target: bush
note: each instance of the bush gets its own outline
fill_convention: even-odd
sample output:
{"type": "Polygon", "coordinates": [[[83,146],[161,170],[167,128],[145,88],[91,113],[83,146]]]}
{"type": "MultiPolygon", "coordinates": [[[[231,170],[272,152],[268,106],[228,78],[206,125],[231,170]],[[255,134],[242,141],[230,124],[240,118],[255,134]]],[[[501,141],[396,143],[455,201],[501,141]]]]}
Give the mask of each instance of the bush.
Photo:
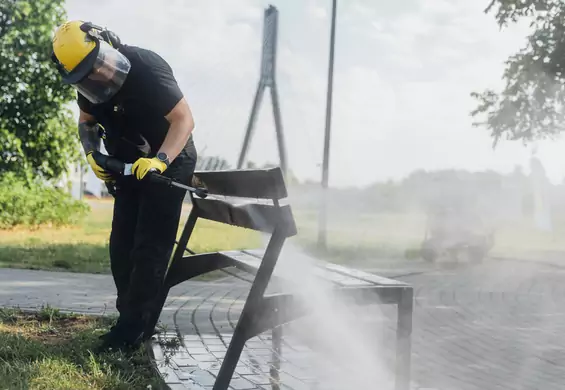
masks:
{"type": "Polygon", "coordinates": [[[76,224],[88,213],[89,207],[86,203],[73,199],[71,195],[62,190],[37,181],[31,182],[16,176],[12,173],[7,173],[0,176],[0,229],[7,229],[19,226],[33,228],[43,225],[50,225],[59,226],[76,224]]]}

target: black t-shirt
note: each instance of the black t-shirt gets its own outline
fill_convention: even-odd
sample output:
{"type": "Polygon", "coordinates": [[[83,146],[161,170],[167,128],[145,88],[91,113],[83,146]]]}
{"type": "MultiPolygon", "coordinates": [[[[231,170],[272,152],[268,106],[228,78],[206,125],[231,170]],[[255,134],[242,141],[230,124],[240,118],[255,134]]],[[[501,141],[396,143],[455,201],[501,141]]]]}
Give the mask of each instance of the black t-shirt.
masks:
{"type": "MultiPolygon", "coordinates": [[[[121,89],[110,101],[100,104],[93,104],[79,93],[77,101],[81,110],[94,116],[106,131],[105,147],[110,154],[119,158],[126,162],[133,162],[140,157],[154,157],[164,140],[170,125],[165,117],[183,97],[170,66],[165,60],[153,51],[133,46],[122,45],[119,51],[129,59],[131,68],[121,89]]],[[[185,148],[192,146],[192,135],[185,148]]]]}

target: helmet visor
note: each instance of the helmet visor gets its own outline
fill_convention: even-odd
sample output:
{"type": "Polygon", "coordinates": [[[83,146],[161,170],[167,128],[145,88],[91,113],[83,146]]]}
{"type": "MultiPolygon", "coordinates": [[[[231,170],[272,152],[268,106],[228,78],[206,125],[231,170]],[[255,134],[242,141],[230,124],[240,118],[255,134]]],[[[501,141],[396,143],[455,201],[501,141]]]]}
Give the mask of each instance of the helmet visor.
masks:
{"type": "Polygon", "coordinates": [[[105,42],[101,41],[97,56],[90,73],[79,81],[73,85],[82,95],[90,101],[95,104],[106,102],[111,98],[119,91],[126,79],[128,73],[131,67],[129,60],[121,53],[105,42]]]}

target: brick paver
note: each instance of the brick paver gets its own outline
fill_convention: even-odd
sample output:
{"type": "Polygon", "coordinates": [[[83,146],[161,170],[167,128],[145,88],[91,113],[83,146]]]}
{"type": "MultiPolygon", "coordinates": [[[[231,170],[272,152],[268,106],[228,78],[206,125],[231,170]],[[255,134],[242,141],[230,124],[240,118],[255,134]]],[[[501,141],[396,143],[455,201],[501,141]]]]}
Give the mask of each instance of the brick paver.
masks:
{"type": "Polygon", "coordinates": [[[100,314],[117,313],[115,306],[116,297],[114,283],[110,275],[83,274],[79,273],[15,269],[0,269],[0,307],[18,307],[22,309],[35,309],[48,305],[66,310],[71,310],[78,313],[100,314]]]}
{"type": "MultiPolygon", "coordinates": [[[[460,390],[493,389],[563,389],[565,373],[565,269],[546,264],[506,261],[491,261],[481,265],[445,270],[424,267],[413,272],[407,267],[395,272],[394,267],[374,271],[388,277],[397,273],[405,275],[398,278],[413,284],[416,293],[413,334],[412,376],[414,389],[460,390]]],[[[384,389],[393,387],[377,384],[393,360],[395,309],[391,306],[384,308],[365,308],[354,313],[353,318],[365,322],[364,332],[342,327],[343,333],[335,332],[335,322],[341,325],[339,308],[325,321],[314,324],[305,319],[284,327],[280,377],[283,389],[363,389],[368,387],[354,382],[359,376],[353,369],[368,371],[377,379],[367,388],[384,389]],[[317,336],[323,339],[331,334],[335,349],[343,349],[344,360],[337,364],[327,363],[332,351],[323,350],[313,344],[317,336]],[[375,359],[356,352],[376,350],[375,359]],[[347,341],[360,341],[360,345],[350,350],[347,341]],[[345,362],[355,366],[350,370],[343,369],[345,362]],[[360,334],[364,337],[353,337],[347,333],[360,334]]],[[[177,348],[163,348],[158,341],[153,344],[158,363],[170,362],[160,367],[173,388],[210,389],[248,291],[248,283],[229,277],[221,282],[183,282],[172,290],[161,318],[168,330],[161,336],[163,341],[181,333],[184,343],[177,348]]],[[[0,305],[34,308],[47,304],[63,309],[93,313],[113,312],[115,295],[111,276],[2,269],[0,273],[0,305]]],[[[273,362],[270,335],[266,333],[249,341],[232,382],[232,389],[271,389],[269,382],[269,363],[273,362]]]]}
{"type": "MultiPolygon", "coordinates": [[[[562,389],[565,376],[565,313],[563,302],[565,288],[565,269],[533,263],[491,261],[481,265],[413,273],[402,270],[407,276],[398,277],[412,284],[416,292],[414,319],[412,367],[412,388],[445,390],[506,389],[562,389]]],[[[172,355],[173,365],[166,369],[176,388],[211,388],[247,293],[248,285],[234,278],[213,284],[201,284],[197,291],[188,289],[197,285],[184,283],[176,287],[161,318],[184,337],[184,344],[172,355]]],[[[390,375],[381,381],[377,376],[373,376],[379,383],[363,381],[355,384],[358,374],[327,362],[328,355],[311,346],[311,337],[324,332],[324,323],[313,333],[309,327],[313,325],[303,320],[285,326],[280,378],[284,389],[362,389],[373,383],[375,389],[391,389],[390,368],[394,358],[395,310],[392,306],[370,310],[360,310],[358,319],[365,318],[362,350],[375,350],[375,361],[382,362],[383,376],[390,375]]],[[[271,340],[268,334],[249,340],[232,382],[232,389],[269,389],[269,365],[272,361],[271,340]]],[[[354,349],[349,356],[361,370],[371,368],[363,365],[364,355],[356,356],[354,349]]],[[[162,349],[156,341],[155,346],[158,357],[163,355],[162,349]]],[[[382,270],[389,276],[394,275],[394,269],[382,270]]],[[[336,334],[335,342],[340,348],[339,338],[336,334]]],[[[342,342],[351,341],[344,335],[342,342]]]]}
{"type": "Polygon", "coordinates": [[[528,263],[504,262],[492,262],[482,266],[446,272],[439,272],[403,278],[415,286],[416,294],[414,333],[413,378],[423,387],[442,389],[562,389],[565,370],[565,310],[563,303],[565,284],[565,269],[528,263]]]}

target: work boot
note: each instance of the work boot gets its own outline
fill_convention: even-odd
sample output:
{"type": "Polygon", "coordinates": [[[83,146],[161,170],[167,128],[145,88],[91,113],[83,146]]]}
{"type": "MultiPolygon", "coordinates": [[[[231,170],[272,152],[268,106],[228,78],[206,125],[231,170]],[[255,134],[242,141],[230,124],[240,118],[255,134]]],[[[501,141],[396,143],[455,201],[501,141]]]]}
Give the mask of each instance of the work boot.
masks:
{"type": "MultiPolygon", "coordinates": [[[[109,331],[103,334],[98,337],[100,340],[104,341],[111,338],[115,336],[113,333],[115,328],[115,325],[111,327],[109,331]]],[[[144,332],[143,336],[143,340],[148,340],[153,336],[160,333],[160,332],[156,326],[151,333],[152,334],[146,335],[144,332]]]]}
{"type": "Polygon", "coordinates": [[[96,353],[115,352],[120,351],[126,353],[135,352],[141,346],[143,333],[140,333],[136,335],[131,334],[124,337],[124,335],[117,332],[109,332],[103,340],[102,338],[102,342],[96,349],[96,353]]]}
{"type": "Polygon", "coordinates": [[[142,327],[136,325],[131,323],[128,324],[124,321],[117,320],[119,321],[107,333],[100,336],[99,338],[102,342],[100,346],[97,349],[98,352],[110,352],[120,350],[120,351],[129,352],[137,349],[141,346],[143,335],[142,327]]]}

